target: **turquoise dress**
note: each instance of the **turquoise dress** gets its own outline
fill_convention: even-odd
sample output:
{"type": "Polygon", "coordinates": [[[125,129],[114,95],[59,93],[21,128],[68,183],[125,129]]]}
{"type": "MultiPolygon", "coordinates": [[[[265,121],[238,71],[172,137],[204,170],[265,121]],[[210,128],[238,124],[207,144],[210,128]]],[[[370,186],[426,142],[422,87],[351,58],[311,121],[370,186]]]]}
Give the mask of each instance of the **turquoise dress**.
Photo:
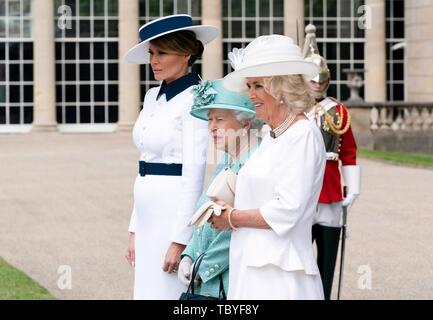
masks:
{"type": "MultiPolygon", "coordinates": [[[[192,238],[182,254],[182,257],[186,255],[190,257],[193,262],[203,253],[205,253],[199,268],[198,272],[201,279],[201,284],[199,288],[195,289],[195,293],[207,296],[218,297],[220,285],[219,276],[221,273],[223,281],[225,293],[227,294],[228,290],[229,266],[229,250],[231,231],[225,231],[221,232],[211,227],[210,223],[205,223],[201,228],[195,228],[192,238]]],[[[243,152],[239,158],[230,164],[230,156],[225,152],[222,163],[218,164],[210,181],[212,181],[224,168],[228,167],[237,173],[255,150],[256,146],[247,151],[243,152]]],[[[206,195],[208,187],[201,194],[196,206],[196,210],[206,202],[211,200],[206,195]]]]}

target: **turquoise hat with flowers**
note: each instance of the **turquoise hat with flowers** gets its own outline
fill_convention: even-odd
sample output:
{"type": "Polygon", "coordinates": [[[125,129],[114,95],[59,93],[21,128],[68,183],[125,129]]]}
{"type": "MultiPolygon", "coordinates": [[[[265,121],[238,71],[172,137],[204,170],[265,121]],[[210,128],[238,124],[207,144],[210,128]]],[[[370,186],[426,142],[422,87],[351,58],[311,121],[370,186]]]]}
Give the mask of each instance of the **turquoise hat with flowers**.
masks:
{"type": "Polygon", "coordinates": [[[208,113],[210,109],[226,109],[245,112],[255,115],[254,107],[246,94],[227,90],[222,85],[222,80],[216,80],[212,81],[203,81],[193,89],[194,101],[190,114],[195,117],[204,120],[208,121],[208,113]]]}

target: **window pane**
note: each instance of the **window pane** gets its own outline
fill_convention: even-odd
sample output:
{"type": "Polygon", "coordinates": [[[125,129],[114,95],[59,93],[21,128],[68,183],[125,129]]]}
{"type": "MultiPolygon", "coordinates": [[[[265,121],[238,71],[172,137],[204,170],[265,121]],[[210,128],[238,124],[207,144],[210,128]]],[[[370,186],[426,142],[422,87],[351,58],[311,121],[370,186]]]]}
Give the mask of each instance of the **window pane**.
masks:
{"type": "Polygon", "coordinates": [[[90,106],[81,106],[80,109],[80,123],[90,123],[91,117],[91,110],[90,106]]]}
{"type": "Polygon", "coordinates": [[[29,20],[24,20],[23,23],[23,37],[29,38],[32,37],[31,30],[32,30],[31,27],[31,21],[29,20]]]}
{"type": "Polygon", "coordinates": [[[6,65],[2,63],[0,65],[0,81],[6,81],[6,65]]]}
{"type": "Polygon", "coordinates": [[[90,31],[90,21],[82,20],[80,20],[80,36],[83,37],[89,37],[91,36],[90,31]]]}
{"type": "Polygon", "coordinates": [[[104,16],[104,0],[93,0],[94,4],[94,16],[104,16]]]}
{"type": "Polygon", "coordinates": [[[5,10],[6,12],[5,7],[5,1],[0,1],[0,16],[5,16],[5,10]]]}
{"type": "Polygon", "coordinates": [[[75,43],[64,43],[65,57],[66,60],[75,60],[76,55],[75,54],[75,43]]]}
{"type": "Polygon", "coordinates": [[[337,0],[327,0],[327,16],[330,17],[336,17],[337,15],[337,0]]]}
{"type": "Polygon", "coordinates": [[[118,0],[107,0],[107,6],[108,16],[117,16],[118,14],[118,0]]]}
{"type": "Polygon", "coordinates": [[[65,80],[68,81],[75,81],[76,79],[76,65],[74,64],[65,64],[65,80]]]}
{"type": "Polygon", "coordinates": [[[255,7],[255,0],[245,0],[245,16],[250,17],[254,17],[256,16],[255,7]]]}
{"type": "Polygon", "coordinates": [[[14,103],[15,102],[20,102],[20,86],[16,85],[13,85],[9,87],[9,94],[10,94],[9,98],[10,102],[14,103]]]}
{"type": "Polygon", "coordinates": [[[95,106],[94,109],[94,122],[97,123],[104,123],[105,121],[105,107],[101,106],[95,106]]]}
{"type": "Polygon", "coordinates": [[[79,1],[80,5],[80,16],[89,16],[90,14],[90,1],[79,1]]]}
{"type": "Polygon", "coordinates": [[[239,21],[233,21],[232,24],[232,37],[234,38],[238,38],[242,37],[242,23],[239,21]]]}
{"type": "Polygon", "coordinates": [[[24,86],[24,102],[33,102],[33,86],[31,85],[28,85],[24,86]]]}
{"type": "Polygon", "coordinates": [[[20,71],[19,64],[10,64],[9,67],[9,80],[12,81],[20,81],[20,71]]]}
{"type": "Polygon", "coordinates": [[[150,1],[150,3],[146,1],[148,3],[149,7],[149,15],[152,17],[158,17],[160,15],[159,10],[159,1],[150,1]]]}
{"type": "Polygon", "coordinates": [[[241,17],[242,15],[242,5],[241,0],[232,0],[232,9],[231,7],[232,13],[232,17],[241,17]]]}
{"type": "Polygon", "coordinates": [[[173,9],[174,11],[173,4],[173,0],[166,0],[164,1],[163,2],[163,6],[164,8],[163,15],[169,15],[173,14],[173,9]]]}
{"type": "Polygon", "coordinates": [[[118,99],[118,86],[116,85],[109,85],[108,87],[108,91],[109,101],[117,101],[118,99]]]}
{"type": "Polygon", "coordinates": [[[94,101],[98,102],[102,102],[105,101],[105,94],[104,85],[95,85],[94,88],[94,101]]]}
{"type": "Polygon", "coordinates": [[[80,43],[80,59],[85,60],[91,59],[90,58],[90,44],[88,43],[80,43]]]}
{"type": "Polygon", "coordinates": [[[109,42],[108,44],[107,42],[108,50],[108,59],[117,59],[118,55],[118,46],[117,42],[109,42]]]}
{"type": "Polygon", "coordinates": [[[33,121],[33,107],[24,107],[24,123],[27,124],[31,124],[33,121]]]}
{"type": "Polygon", "coordinates": [[[109,66],[108,71],[109,72],[108,79],[114,81],[118,80],[118,68],[117,64],[110,64],[109,63],[108,68],[109,66]]]}
{"type": "Polygon", "coordinates": [[[10,107],[10,124],[20,124],[20,113],[21,115],[20,109],[19,107],[10,107]]]}
{"type": "Polygon", "coordinates": [[[6,26],[5,21],[4,19],[0,19],[0,37],[6,37],[6,26]]]}
{"type": "Polygon", "coordinates": [[[6,103],[6,86],[4,85],[0,85],[0,102],[4,103],[5,101],[6,103]]]}
{"type": "Polygon", "coordinates": [[[193,17],[200,17],[201,13],[201,0],[191,0],[191,7],[192,5],[191,11],[192,11],[191,13],[193,17]]]}
{"type": "Polygon", "coordinates": [[[33,81],[33,65],[31,64],[24,64],[24,81],[33,81]]]}
{"type": "Polygon", "coordinates": [[[20,1],[9,0],[8,13],[9,16],[20,16],[21,14],[20,5],[20,1]]]}
{"type": "Polygon", "coordinates": [[[104,60],[104,43],[102,43],[98,42],[94,44],[94,59],[97,60],[104,60]]]}
{"type": "Polygon", "coordinates": [[[65,85],[65,90],[66,102],[76,102],[76,86],[74,85],[65,85]]]}
{"type": "Polygon", "coordinates": [[[80,80],[90,80],[90,64],[83,64],[81,63],[79,68],[80,70],[80,80]]]}
{"type": "Polygon", "coordinates": [[[65,110],[66,111],[65,113],[66,123],[77,123],[76,108],[77,107],[66,107],[65,110]]]}
{"type": "Polygon", "coordinates": [[[3,60],[5,60],[5,43],[0,43],[0,61],[3,60]]]}
{"type": "Polygon", "coordinates": [[[350,44],[348,43],[341,43],[340,46],[340,59],[350,60],[350,44]]]}
{"type": "Polygon", "coordinates": [[[20,50],[20,44],[18,43],[10,43],[9,46],[9,59],[12,60],[19,60],[20,58],[19,52],[20,50]]]}
{"type": "Polygon", "coordinates": [[[350,30],[351,22],[349,21],[341,21],[340,36],[344,38],[350,38],[350,30]]]}
{"type": "Polygon", "coordinates": [[[21,36],[20,27],[20,20],[18,19],[9,19],[9,36],[12,37],[19,37],[21,36]]]}
{"type": "Polygon", "coordinates": [[[284,15],[284,13],[283,0],[273,0],[273,11],[274,17],[283,17],[284,15]]]}
{"type": "Polygon", "coordinates": [[[117,37],[118,35],[118,20],[109,20],[108,23],[108,37],[117,37]]]}
{"type": "Polygon", "coordinates": [[[110,106],[109,109],[109,117],[108,121],[111,123],[115,123],[118,122],[118,106],[110,106]]]}
{"type": "Polygon", "coordinates": [[[270,2],[268,1],[259,1],[260,9],[260,17],[269,17],[270,13],[270,8],[269,10],[270,4],[270,2]]]}
{"type": "Polygon", "coordinates": [[[80,85],[80,101],[83,102],[87,102],[91,101],[90,96],[90,86],[88,85],[80,85]]]}
{"type": "Polygon", "coordinates": [[[246,21],[246,37],[252,38],[256,37],[255,22],[256,21],[246,21]]]}
{"type": "Polygon", "coordinates": [[[24,43],[23,46],[23,50],[24,60],[33,60],[33,44],[31,43],[24,43]]]}
{"type": "Polygon", "coordinates": [[[94,80],[103,80],[105,79],[104,68],[104,64],[94,64],[94,80]]]}
{"type": "Polygon", "coordinates": [[[94,23],[94,37],[105,37],[104,30],[105,32],[104,24],[104,20],[95,20],[94,23]]]}
{"type": "Polygon", "coordinates": [[[275,21],[274,24],[274,29],[273,33],[276,34],[284,34],[284,28],[283,21],[275,21]]]}

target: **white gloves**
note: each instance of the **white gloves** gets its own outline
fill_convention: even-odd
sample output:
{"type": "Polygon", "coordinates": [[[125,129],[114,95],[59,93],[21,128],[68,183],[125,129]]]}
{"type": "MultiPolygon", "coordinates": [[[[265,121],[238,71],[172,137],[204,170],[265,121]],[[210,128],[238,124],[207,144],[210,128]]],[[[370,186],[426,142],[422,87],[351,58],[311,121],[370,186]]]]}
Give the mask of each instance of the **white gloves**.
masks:
{"type": "Polygon", "coordinates": [[[344,183],[347,189],[347,196],[343,200],[342,205],[350,208],[353,204],[356,198],[360,194],[361,180],[361,171],[359,166],[355,165],[348,166],[342,166],[342,172],[344,183]]]}
{"type": "Polygon", "coordinates": [[[181,260],[179,264],[178,271],[178,278],[181,283],[188,286],[190,282],[191,273],[191,269],[192,265],[193,265],[192,260],[189,256],[184,256],[181,260]]]}
{"type": "MultiPolygon", "coordinates": [[[[178,271],[178,278],[180,282],[187,286],[189,286],[191,279],[192,273],[194,266],[192,259],[188,256],[184,256],[181,260],[179,264],[178,271]]],[[[194,288],[196,288],[200,285],[201,279],[200,280],[198,273],[194,282],[194,288]]]]}

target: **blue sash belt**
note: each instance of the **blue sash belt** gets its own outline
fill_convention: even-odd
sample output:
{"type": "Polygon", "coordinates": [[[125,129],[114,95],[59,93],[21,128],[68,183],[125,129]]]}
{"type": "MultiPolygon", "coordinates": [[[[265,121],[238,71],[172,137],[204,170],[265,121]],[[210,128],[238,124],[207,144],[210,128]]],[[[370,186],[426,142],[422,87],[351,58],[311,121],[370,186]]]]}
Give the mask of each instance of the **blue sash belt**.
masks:
{"type": "Polygon", "coordinates": [[[143,161],[139,161],[139,174],[143,177],[147,175],[156,175],[177,176],[181,176],[182,174],[182,164],[177,164],[155,163],[151,163],[143,161]]]}

